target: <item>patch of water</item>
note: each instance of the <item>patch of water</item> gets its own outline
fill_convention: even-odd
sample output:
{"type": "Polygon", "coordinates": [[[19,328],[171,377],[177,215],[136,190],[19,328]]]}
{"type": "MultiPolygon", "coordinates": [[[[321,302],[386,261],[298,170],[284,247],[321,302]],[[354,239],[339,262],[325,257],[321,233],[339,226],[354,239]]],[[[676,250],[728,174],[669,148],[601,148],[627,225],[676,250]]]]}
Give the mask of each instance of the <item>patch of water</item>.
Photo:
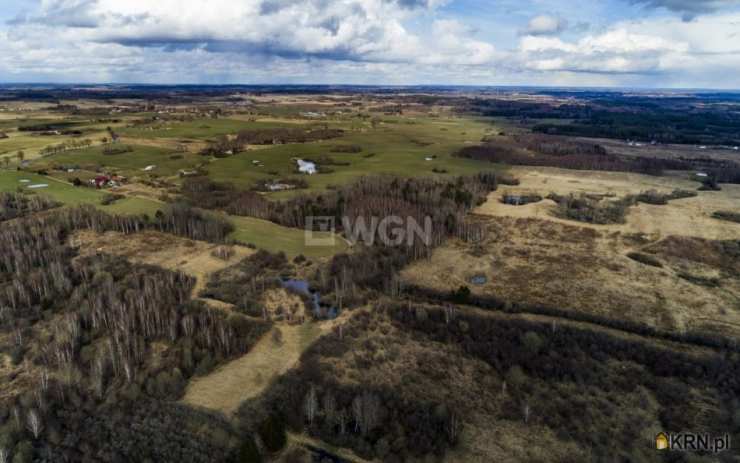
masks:
{"type": "Polygon", "coordinates": [[[477,276],[473,276],[470,280],[471,283],[475,285],[482,285],[486,284],[488,280],[486,276],[484,275],[475,275],[477,276]]]}
{"type": "Polygon", "coordinates": [[[311,305],[311,310],[316,318],[325,318],[332,319],[337,317],[339,311],[334,307],[326,306],[321,304],[321,294],[317,291],[312,291],[307,280],[285,278],[281,278],[280,283],[284,288],[306,296],[309,298],[311,305]]]}

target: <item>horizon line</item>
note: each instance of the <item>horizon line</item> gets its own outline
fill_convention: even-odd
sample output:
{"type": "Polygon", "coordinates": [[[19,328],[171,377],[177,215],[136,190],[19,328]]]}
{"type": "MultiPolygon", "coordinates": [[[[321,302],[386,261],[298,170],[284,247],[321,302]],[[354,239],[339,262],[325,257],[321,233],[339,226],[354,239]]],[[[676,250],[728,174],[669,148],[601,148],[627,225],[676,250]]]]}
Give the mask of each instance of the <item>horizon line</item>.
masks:
{"type": "Polygon", "coordinates": [[[681,87],[620,86],[558,85],[503,84],[427,84],[423,83],[405,84],[364,84],[342,83],[203,83],[152,83],[130,82],[97,82],[93,83],[73,82],[36,82],[9,81],[0,83],[0,92],[4,87],[17,86],[43,86],[66,87],[93,87],[97,86],[120,87],[197,87],[223,88],[234,87],[295,87],[384,88],[459,88],[482,89],[534,89],[557,90],[591,90],[614,91],[662,91],[679,92],[683,91],[700,92],[723,92],[740,93],[740,88],[681,87]]]}

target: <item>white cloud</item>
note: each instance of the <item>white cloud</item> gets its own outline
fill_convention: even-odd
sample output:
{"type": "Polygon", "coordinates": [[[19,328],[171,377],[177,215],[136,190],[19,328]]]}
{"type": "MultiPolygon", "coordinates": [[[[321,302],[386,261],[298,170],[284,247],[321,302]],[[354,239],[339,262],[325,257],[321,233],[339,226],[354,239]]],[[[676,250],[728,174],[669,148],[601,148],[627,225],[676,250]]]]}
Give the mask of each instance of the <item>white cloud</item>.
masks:
{"type": "Polygon", "coordinates": [[[525,29],[520,32],[521,35],[544,36],[545,35],[556,35],[562,33],[567,28],[568,24],[567,20],[559,17],[548,15],[539,15],[532,18],[525,29]]]}
{"type": "MultiPolygon", "coordinates": [[[[740,19],[740,13],[709,12],[687,21],[675,16],[653,15],[644,19],[617,22],[599,30],[568,27],[566,21],[555,16],[535,16],[525,25],[509,28],[510,42],[495,45],[486,39],[486,29],[476,21],[477,31],[461,19],[450,19],[444,0],[163,0],[42,0],[38,7],[0,29],[0,80],[184,82],[405,83],[507,83],[598,84],[623,82],[661,85],[740,87],[740,19]]],[[[552,3],[547,3],[548,11],[557,11],[552,3]]]]}
{"type": "Polygon", "coordinates": [[[666,57],[686,54],[691,50],[688,42],[667,40],[659,36],[635,32],[622,27],[597,35],[589,35],[573,42],[567,42],[558,38],[526,36],[520,41],[519,52],[526,68],[539,71],[562,71],[604,73],[650,73],[665,70],[666,57]]]}

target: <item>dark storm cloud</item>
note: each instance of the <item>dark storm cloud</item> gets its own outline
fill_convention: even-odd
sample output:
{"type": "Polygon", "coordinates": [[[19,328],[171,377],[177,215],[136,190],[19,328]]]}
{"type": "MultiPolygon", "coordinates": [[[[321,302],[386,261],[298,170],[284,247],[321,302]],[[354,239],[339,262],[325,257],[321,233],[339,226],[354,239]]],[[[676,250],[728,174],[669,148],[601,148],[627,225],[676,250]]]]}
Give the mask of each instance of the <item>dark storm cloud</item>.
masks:
{"type": "Polygon", "coordinates": [[[740,0],[631,0],[631,3],[636,4],[644,5],[650,8],[664,8],[674,12],[681,13],[684,20],[690,20],[698,15],[706,13],[711,13],[726,8],[740,5],[740,0]]]}
{"type": "Polygon", "coordinates": [[[410,9],[423,8],[427,8],[430,4],[429,0],[386,0],[390,3],[394,3],[404,8],[410,9]]]}
{"type": "Polygon", "coordinates": [[[186,39],[174,39],[170,37],[162,37],[151,37],[144,39],[120,38],[112,37],[102,43],[113,43],[125,46],[147,48],[155,48],[165,52],[188,51],[199,49],[212,53],[235,53],[257,57],[277,57],[289,59],[320,59],[340,61],[355,61],[359,62],[365,61],[348,47],[340,47],[330,50],[311,52],[287,47],[278,40],[266,40],[258,43],[238,40],[220,40],[207,37],[194,37],[186,39]]]}

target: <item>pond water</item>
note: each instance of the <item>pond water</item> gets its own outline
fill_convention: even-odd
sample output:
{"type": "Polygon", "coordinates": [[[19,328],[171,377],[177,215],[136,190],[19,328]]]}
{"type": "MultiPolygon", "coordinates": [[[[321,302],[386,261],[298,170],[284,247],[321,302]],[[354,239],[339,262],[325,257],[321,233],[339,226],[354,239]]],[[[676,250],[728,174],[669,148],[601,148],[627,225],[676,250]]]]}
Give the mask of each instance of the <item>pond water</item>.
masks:
{"type": "Polygon", "coordinates": [[[337,317],[338,313],[336,308],[324,305],[321,304],[321,296],[319,292],[311,290],[310,286],[308,281],[299,279],[281,278],[280,281],[283,287],[294,292],[308,297],[311,304],[311,309],[315,317],[320,318],[327,318],[332,319],[337,317]]]}
{"type": "Polygon", "coordinates": [[[473,276],[470,280],[471,283],[475,285],[481,285],[486,284],[488,280],[486,276],[484,275],[475,275],[477,276],[473,276]]]}

